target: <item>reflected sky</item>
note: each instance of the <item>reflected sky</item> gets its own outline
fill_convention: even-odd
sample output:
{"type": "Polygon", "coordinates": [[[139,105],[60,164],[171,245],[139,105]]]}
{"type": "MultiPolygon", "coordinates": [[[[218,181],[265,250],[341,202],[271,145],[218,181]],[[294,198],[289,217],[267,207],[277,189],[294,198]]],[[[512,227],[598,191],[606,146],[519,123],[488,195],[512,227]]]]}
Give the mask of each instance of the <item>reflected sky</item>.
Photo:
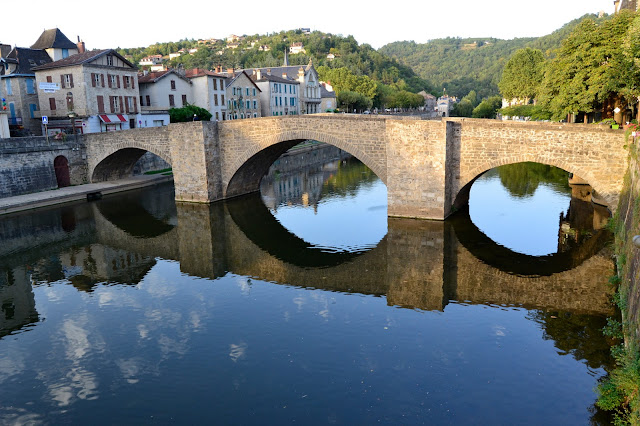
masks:
{"type": "Polygon", "coordinates": [[[552,184],[540,183],[533,194],[523,197],[515,196],[505,188],[500,178],[498,170],[494,169],[480,177],[473,185],[470,192],[469,207],[469,214],[474,224],[490,238],[499,244],[519,253],[538,256],[556,253],[558,249],[558,231],[560,214],[567,212],[572,194],[560,190],[552,184]]]}

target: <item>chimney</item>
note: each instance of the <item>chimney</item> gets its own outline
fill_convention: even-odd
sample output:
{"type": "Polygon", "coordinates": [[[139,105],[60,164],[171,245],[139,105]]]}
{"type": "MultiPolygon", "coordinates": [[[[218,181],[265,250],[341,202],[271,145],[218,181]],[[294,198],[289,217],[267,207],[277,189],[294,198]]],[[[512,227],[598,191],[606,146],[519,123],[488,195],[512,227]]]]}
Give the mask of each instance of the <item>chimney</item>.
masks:
{"type": "Polygon", "coordinates": [[[227,71],[228,73],[233,74],[234,72],[234,68],[228,68],[227,71]]]}
{"type": "Polygon", "coordinates": [[[256,80],[260,80],[262,79],[261,70],[260,68],[259,68],[255,70],[256,72],[256,80]]]}
{"type": "Polygon", "coordinates": [[[269,75],[271,75],[271,70],[269,67],[267,70],[267,75],[271,76],[269,75]]]}
{"type": "Polygon", "coordinates": [[[222,67],[219,63],[219,65],[217,65],[215,71],[218,73],[222,73],[222,67]]]}
{"type": "Polygon", "coordinates": [[[78,41],[77,46],[78,52],[79,54],[84,53],[85,53],[86,49],[85,43],[82,41],[81,40],[79,36],[77,36],[78,41]]]}
{"type": "Polygon", "coordinates": [[[284,79],[288,79],[288,76],[286,72],[283,72],[282,74],[282,78],[284,79]]]}

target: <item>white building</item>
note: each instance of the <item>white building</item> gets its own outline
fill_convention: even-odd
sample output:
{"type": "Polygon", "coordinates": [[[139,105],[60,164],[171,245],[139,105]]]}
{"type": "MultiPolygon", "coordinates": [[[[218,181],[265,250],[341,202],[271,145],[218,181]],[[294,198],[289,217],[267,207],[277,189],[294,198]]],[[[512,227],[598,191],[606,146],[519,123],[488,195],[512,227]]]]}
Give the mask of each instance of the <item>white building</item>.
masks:
{"type": "Polygon", "coordinates": [[[193,94],[191,81],[176,71],[171,69],[164,71],[144,73],[138,75],[138,82],[140,93],[140,102],[142,111],[166,111],[172,108],[180,108],[188,104],[193,104],[193,94]]]}
{"type": "Polygon", "coordinates": [[[298,81],[287,78],[286,74],[279,76],[272,74],[269,68],[265,74],[259,69],[250,77],[261,90],[260,101],[260,105],[263,116],[300,115],[300,103],[299,99],[300,85],[298,81]]]}
{"type": "Polygon", "coordinates": [[[206,109],[212,114],[211,121],[221,121],[226,120],[226,88],[227,76],[210,71],[196,68],[196,69],[187,70],[185,76],[192,82],[193,98],[194,105],[206,109]]]}
{"type": "Polygon", "coordinates": [[[263,116],[260,103],[261,99],[261,90],[243,69],[235,71],[230,69],[224,74],[227,78],[226,93],[227,102],[226,109],[227,114],[226,119],[229,120],[255,118],[263,116]]]}

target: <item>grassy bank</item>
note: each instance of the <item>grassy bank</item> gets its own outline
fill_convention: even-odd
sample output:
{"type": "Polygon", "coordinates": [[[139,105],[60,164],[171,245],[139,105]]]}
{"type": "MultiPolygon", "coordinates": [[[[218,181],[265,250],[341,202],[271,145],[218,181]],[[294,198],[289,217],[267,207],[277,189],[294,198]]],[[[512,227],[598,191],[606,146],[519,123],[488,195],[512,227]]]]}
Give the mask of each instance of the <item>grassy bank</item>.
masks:
{"type": "Polygon", "coordinates": [[[617,366],[598,387],[599,397],[597,405],[604,410],[615,411],[615,425],[640,425],[640,357],[638,329],[639,322],[637,301],[638,287],[640,280],[640,248],[636,248],[633,243],[633,236],[640,234],[640,177],[638,173],[637,153],[635,145],[630,147],[631,153],[630,166],[624,181],[624,185],[617,212],[609,223],[615,237],[616,275],[609,280],[617,289],[614,300],[621,312],[621,321],[609,318],[609,325],[604,329],[605,334],[619,342],[612,350],[617,366]]]}

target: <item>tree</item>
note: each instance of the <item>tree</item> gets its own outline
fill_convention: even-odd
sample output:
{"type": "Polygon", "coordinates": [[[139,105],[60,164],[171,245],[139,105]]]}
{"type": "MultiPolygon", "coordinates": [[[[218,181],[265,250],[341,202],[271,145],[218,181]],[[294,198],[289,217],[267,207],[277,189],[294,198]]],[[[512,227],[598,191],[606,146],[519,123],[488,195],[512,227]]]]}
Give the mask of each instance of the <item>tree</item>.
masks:
{"type": "Polygon", "coordinates": [[[468,99],[464,98],[456,104],[455,104],[451,112],[451,116],[458,117],[471,117],[474,109],[472,102],[468,99]]]}
{"type": "Polygon", "coordinates": [[[194,121],[194,117],[196,121],[207,121],[211,119],[212,115],[209,111],[203,108],[195,106],[196,105],[187,104],[181,108],[173,108],[169,109],[170,121],[171,123],[182,122],[194,121]]]}
{"type": "Polygon", "coordinates": [[[337,94],[337,100],[339,108],[344,109],[348,112],[352,112],[354,109],[361,111],[371,108],[373,103],[371,99],[359,93],[351,91],[343,91],[337,94]]]}
{"type": "Polygon", "coordinates": [[[505,66],[498,86],[503,97],[507,99],[512,99],[516,98],[524,100],[528,103],[528,100],[536,98],[544,76],[544,67],[545,59],[541,50],[526,47],[515,52],[511,57],[505,66]]]}
{"type": "Polygon", "coordinates": [[[579,112],[590,113],[599,109],[611,99],[617,104],[632,97],[633,87],[639,83],[628,72],[634,66],[623,53],[622,46],[634,16],[631,12],[624,10],[599,25],[594,20],[586,19],[577,26],[564,41],[555,58],[547,64],[539,98],[543,106],[552,113],[552,118],[558,120],[579,112]]]}
{"type": "Polygon", "coordinates": [[[495,96],[483,100],[474,110],[473,108],[472,117],[475,118],[496,118],[497,111],[501,108],[502,104],[502,98],[499,96],[495,96]]]}

